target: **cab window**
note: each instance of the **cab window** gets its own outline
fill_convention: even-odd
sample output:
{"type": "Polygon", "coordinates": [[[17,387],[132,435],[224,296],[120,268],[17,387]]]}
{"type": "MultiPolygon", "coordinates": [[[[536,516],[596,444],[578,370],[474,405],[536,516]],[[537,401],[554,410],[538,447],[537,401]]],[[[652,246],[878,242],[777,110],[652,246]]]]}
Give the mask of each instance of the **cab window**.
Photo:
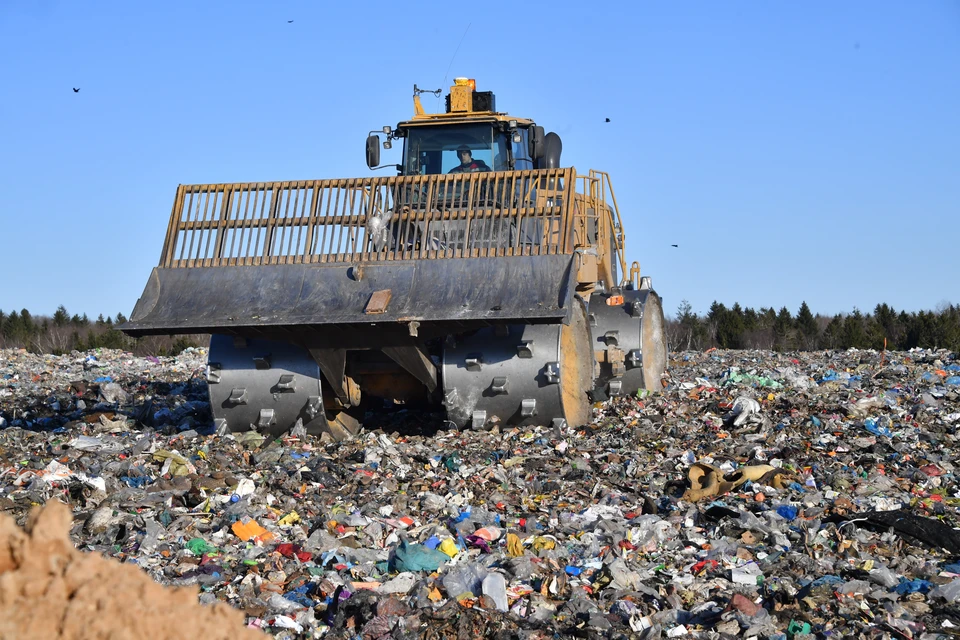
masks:
{"type": "Polygon", "coordinates": [[[473,160],[481,160],[492,169],[495,165],[495,152],[497,148],[493,129],[490,124],[476,124],[472,125],[433,127],[412,127],[408,129],[404,145],[404,175],[421,175],[447,173],[461,163],[457,153],[457,148],[463,145],[469,146],[473,160]]]}

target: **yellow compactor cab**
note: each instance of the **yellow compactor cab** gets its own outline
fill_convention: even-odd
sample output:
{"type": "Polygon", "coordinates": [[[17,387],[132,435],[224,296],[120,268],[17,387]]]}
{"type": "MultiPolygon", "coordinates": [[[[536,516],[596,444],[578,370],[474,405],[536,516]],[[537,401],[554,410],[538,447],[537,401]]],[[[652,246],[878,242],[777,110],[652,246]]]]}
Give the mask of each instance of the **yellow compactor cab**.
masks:
{"type": "Polygon", "coordinates": [[[628,273],[624,259],[624,235],[609,175],[591,169],[585,176],[561,165],[561,139],[529,120],[498,112],[493,92],[476,90],[475,81],[459,77],[446,96],[445,113],[426,114],[415,85],[413,118],[368,135],[365,155],[370,168],[397,174],[359,178],[178,186],[161,257],[123,330],[130,335],[212,333],[207,375],[214,418],[219,429],[277,434],[301,421],[309,431],[344,438],[357,431],[366,413],[400,405],[420,407],[443,406],[450,421],[461,427],[485,428],[497,424],[583,424],[590,420],[592,400],[659,388],[666,361],[662,304],[635,262],[628,273]],[[380,150],[396,144],[403,146],[400,164],[380,165],[380,150]]]}

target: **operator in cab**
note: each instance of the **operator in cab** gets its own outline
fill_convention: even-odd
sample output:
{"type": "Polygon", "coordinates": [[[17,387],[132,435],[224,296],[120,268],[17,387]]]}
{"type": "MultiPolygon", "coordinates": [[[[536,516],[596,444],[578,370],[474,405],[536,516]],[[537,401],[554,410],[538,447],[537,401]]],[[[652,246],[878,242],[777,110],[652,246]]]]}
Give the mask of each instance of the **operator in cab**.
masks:
{"type": "Polygon", "coordinates": [[[461,164],[451,169],[448,173],[452,174],[459,173],[468,173],[490,171],[492,170],[482,159],[473,159],[469,146],[464,144],[459,146],[457,150],[457,154],[461,164]]]}

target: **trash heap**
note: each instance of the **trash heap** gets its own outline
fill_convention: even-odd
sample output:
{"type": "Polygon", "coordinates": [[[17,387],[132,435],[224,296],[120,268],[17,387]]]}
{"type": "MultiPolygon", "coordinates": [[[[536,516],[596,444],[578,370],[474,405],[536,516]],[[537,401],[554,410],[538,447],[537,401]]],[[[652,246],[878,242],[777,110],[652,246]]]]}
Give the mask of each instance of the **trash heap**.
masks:
{"type": "MultiPolygon", "coordinates": [[[[256,433],[215,434],[206,395],[203,349],[170,358],[137,358],[118,350],[54,356],[0,350],[0,510],[23,525],[33,505],[62,501],[73,510],[72,540],[78,549],[133,564],[159,584],[198,589],[200,604],[227,604],[243,612],[247,625],[281,638],[791,638],[946,638],[960,635],[960,490],[954,462],[960,413],[960,357],[946,351],[785,353],[742,351],[672,353],[663,391],[598,403],[592,424],[579,428],[523,427],[461,432],[445,427],[440,416],[401,411],[370,419],[359,438],[335,444],[295,431],[273,440],[256,433]]],[[[31,606],[20,599],[18,615],[30,615],[31,606]]]]}

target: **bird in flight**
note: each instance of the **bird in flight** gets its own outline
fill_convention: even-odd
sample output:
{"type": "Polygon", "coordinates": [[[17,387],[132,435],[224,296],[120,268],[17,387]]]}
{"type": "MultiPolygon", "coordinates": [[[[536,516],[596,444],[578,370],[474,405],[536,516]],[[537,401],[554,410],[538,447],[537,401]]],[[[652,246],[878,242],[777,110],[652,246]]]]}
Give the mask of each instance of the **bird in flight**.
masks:
{"type": "Polygon", "coordinates": [[[289,24],[294,22],[294,20],[288,20],[287,23],[289,24]]]}
{"type": "Polygon", "coordinates": [[[678,244],[673,244],[670,246],[677,248],[678,248],[678,244]]]}
{"type": "Polygon", "coordinates": [[[607,118],[605,118],[605,122],[608,123],[612,122],[611,121],[609,117],[607,118]]]}
{"type": "Polygon", "coordinates": [[[76,93],[77,93],[81,90],[78,88],[73,88],[73,92],[76,93]]]}

